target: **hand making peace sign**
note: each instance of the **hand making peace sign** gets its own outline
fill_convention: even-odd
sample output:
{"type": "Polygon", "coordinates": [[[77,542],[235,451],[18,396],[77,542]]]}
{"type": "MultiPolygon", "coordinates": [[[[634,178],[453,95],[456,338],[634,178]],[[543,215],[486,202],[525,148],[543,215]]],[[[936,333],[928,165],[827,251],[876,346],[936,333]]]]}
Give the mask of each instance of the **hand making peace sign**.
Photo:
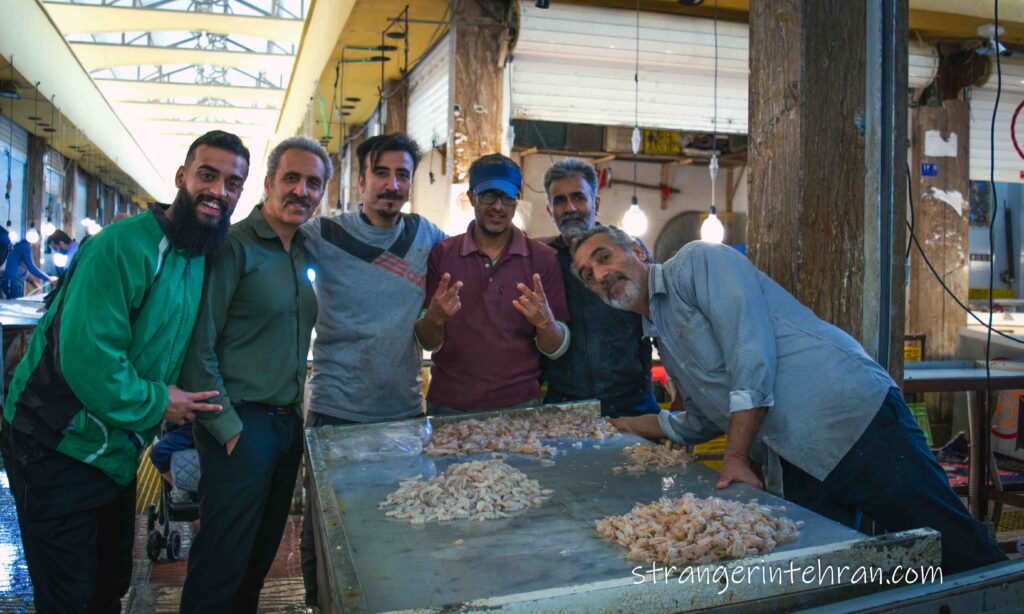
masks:
{"type": "Polygon", "coordinates": [[[553,316],[547,300],[539,274],[534,273],[533,278],[533,290],[521,282],[517,284],[517,288],[523,295],[513,301],[514,307],[534,326],[539,330],[543,328],[553,321],[553,316]]]}
{"type": "Polygon", "coordinates": [[[451,277],[449,273],[444,273],[439,281],[437,289],[430,302],[428,309],[427,317],[441,326],[461,309],[461,303],[459,299],[459,291],[464,284],[460,281],[449,285],[451,277]]]}

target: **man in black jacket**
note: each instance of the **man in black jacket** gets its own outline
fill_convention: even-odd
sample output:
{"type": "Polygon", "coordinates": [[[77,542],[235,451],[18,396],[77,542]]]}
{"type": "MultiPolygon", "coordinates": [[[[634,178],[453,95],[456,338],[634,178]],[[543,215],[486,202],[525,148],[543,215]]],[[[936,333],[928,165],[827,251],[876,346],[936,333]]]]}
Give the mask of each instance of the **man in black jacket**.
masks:
{"type": "Polygon", "coordinates": [[[571,274],[572,257],[568,248],[574,238],[595,225],[600,198],[597,194],[597,177],[594,167],[583,159],[567,158],[552,165],[545,174],[544,185],[548,200],[547,208],[560,234],[545,243],[555,248],[564,279],[566,296],[570,313],[570,347],[565,354],[554,360],[545,360],[543,377],[548,383],[545,404],[597,398],[601,401],[603,415],[615,417],[657,413],[659,409],[651,390],[651,343],[643,335],[641,318],[636,314],[611,308],[571,274]]]}

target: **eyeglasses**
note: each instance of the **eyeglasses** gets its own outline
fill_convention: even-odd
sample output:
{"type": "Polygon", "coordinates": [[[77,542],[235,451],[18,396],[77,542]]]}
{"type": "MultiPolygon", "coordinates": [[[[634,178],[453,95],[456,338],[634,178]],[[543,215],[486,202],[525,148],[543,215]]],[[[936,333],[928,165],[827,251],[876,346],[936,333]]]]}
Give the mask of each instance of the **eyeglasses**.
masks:
{"type": "Polygon", "coordinates": [[[486,191],[476,196],[478,202],[484,205],[489,206],[494,204],[500,200],[501,204],[506,207],[513,207],[517,205],[518,199],[515,197],[508,196],[503,193],[496,191],[486,191]]]}

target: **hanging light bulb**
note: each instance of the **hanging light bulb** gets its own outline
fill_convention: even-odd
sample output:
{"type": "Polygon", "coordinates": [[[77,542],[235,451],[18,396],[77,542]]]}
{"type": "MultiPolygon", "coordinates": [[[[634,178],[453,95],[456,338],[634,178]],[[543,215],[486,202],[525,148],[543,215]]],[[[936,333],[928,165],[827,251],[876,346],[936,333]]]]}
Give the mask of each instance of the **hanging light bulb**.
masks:
{"type": "Polygon", "coordinates": [[[6,229],[8,233],[11,244],[17,243],[20,239],[20,234],[13,226],[11,220],[8,219],[6,223],[6,229]]]}
{"type": "Polygon", "coordinates": [[[52,260],[55,267],[60,268],[65,268],[67,264],[68,259],[66,254],[58,253],[56,252],[52,254],[52,260]]]}
{"type": "Polygon", "coordinates": [[[48,217],[46,221],[42,225],[41,229],[44,236],[49,237],[57,230],[51,219],[48,217]]]}
{"type": "Polygon", "coordinates": [[[645,214],[639,207],[636,197],[631,198],[631,204],[623,217],[622,224],[623,230],[634,237],[642,235],[646,232],[648,224],[647,218],[645,214]]]}
{"type": "Polygon", "coordinates": [[[709,168],[709,173],[711,177],[711,201],[710,212],[708,216],[703,222],[700,230],[701,240],[714,243],[722,243],[724,236],[724,227],[721,221],[716,214],[715,199],[715,189],[718,167],[718,161],[717,152],[713,152],[709,168]]]}
{"type": "Polygon", "coordinates": [[[703,222],[700,230],[701,240],[713,243],[722,243],[724,238],[724,226],[713,209],[703,222]]]}
{"type": "Polygon", "coordinates": [[[40,239],[40,235],[38,231],[35,227],[34,223],[31,223],[25,237],[28,242],[33,245],[38,243],[40,239]]]}
{"type": "Polygon", "coordinates": [[[634,79],[635,83],[634,102],[634,127],[632,132],[631,143],[633,155],[633,192],[630,205],[622,219],[622,227],[625,232],[635,237],[642,235],[646,232],[648,224],[646,216],[639,206],[637,194],[638,170],[638,155],[642,143],[638,117],[639,107],[639,57],[640,35],[640,2],[636,1],[636,40],[635,70],[634,79]]]}

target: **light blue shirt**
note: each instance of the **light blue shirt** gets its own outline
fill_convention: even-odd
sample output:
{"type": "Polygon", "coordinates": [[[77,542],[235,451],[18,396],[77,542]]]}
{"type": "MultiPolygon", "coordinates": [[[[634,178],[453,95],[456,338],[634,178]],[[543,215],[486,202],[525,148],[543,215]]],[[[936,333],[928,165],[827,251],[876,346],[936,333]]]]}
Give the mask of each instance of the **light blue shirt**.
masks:
{"type": "Polygon", "coordinates": [[[732,248],[698,241],[689,243],[663,265],[653,264],[649,272],[650,319],[644,318],[645,334],[657,338],[661,359],[684,396],[687,411],[660,414],[661,427],[673,441],[696,445],[727,432],[732,412],[768,407],[750,450],[751,457],[762,464],[767,489],[782,495],[780,456],[819,480],[824,480],[865,431],[894,383],[886,371],[866,354],[859,343],[842,330],[817,318],[811,311],[732,248]]]}

